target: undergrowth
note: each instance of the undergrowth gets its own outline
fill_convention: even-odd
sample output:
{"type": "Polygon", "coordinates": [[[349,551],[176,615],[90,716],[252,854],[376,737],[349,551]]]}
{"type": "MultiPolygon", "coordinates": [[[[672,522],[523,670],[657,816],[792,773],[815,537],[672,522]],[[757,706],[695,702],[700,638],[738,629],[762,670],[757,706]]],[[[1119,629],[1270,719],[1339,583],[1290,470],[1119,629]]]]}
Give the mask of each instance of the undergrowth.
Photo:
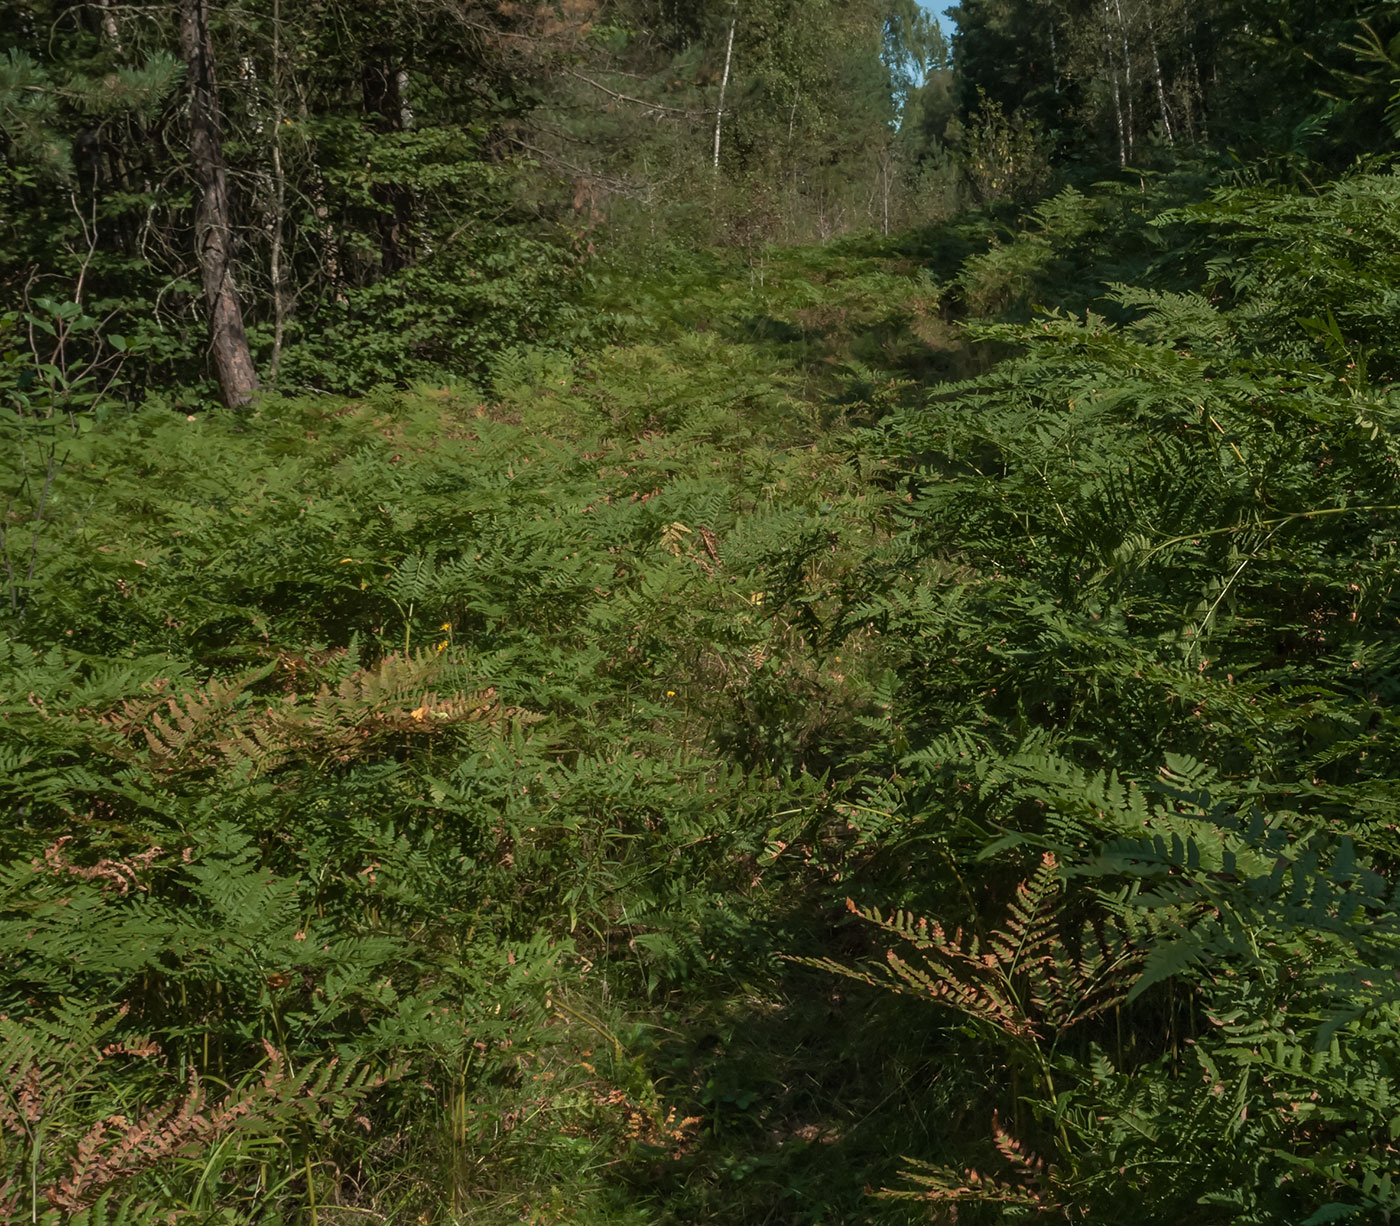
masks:
{"type": "MultiPolygon", "coordinates": [[[[7,968],[0,1008],[15,1031],[17,1076],[38,1086],[4,1137],[8,1205],[23,1216],[63,1213],[108,1192],[134,1212],[179,1210],[269,1221],[452,1213],[462,1220],[642,1220],[600,1176],[619,1164],[684,1162],[754,1096],[696,1086],[661,1039],[705,982],[748,1002],[772,976],[775,948],[763,914],[774,850],[826,818],[852,747],[868,744],[879,695],[857,666],[808,642],[811,614],[879,533],[887,498],[865,487],[826,429],[851,408],[808,396],[809,377],[736,317],[681,337],[648,336],[573,360],[540,352],[503,363],[490,401],[431,386],[357,401],[266,401],[251,415],[106,408],[85,416],[15,414],[7,560],[3,776],[13,813],[4,835],[0,922],[7,968]],[[340,1069],[300,1095],[259,1088],[340,1069]]],[[[850,316],[869,327],[899,312],[880,293],[909,283],[869,262],[848,286],[850,316]]]]}
{"type": "Polygon", "coordinates": [[[100,405],[79,415],[32,399],[6,416],[1,777],[12,815],[0,838],[1,1206],[19,1220],[550,1223],[860,1223],[1105,1220],[1129,1207],[1150,1222],[1277,1223],[1383,1220],[1397,1202],[1395,682],[1396,408],[1392,357],[1396,180],[1372,175],[1304,196],[1224,189],[1193,205],[1184,181],[1059,194],[1018,220],[979,215],[934,233],[729,257],[660,251],[652,268],[595,273],[592,349],[503,352],[488,398],[436,383],[352,400],[267,400],[243,415],[100,405]]]}

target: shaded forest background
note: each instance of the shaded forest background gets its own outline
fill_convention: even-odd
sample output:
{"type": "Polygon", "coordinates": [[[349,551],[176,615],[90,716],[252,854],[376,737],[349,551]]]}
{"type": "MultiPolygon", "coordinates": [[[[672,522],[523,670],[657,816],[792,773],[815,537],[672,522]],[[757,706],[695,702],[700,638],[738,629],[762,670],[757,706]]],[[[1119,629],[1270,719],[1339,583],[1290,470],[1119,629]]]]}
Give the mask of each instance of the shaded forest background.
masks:
{"type": "Polygon", "coordinates": [[[35,1222],[902,1224],[1117,1219],[1200,1224],[1382,1222],[1400,1210],[1400,648],[1400,361],[1399,4],[1383,0],[963,0],[948,41],[913,0],[0,1],[0,795],[0,1219],[35,1222]]]}
{"type": "MultiPolygon", "coordinates": [[[[1057,180],[1116,164],[1157,169],[1185,158],[1228,158],[1287,177],[1340,169],[1374,148],[1390,107],[1386,6],[1237,4],[1204,12],[1184,2],[969,3],[956,11],[957,71],[935,24],[913,3],[655,3],[308,5],[9,5],[1,96],[6,144],[0,275],[11,299],[65,341],[40,354],[68,380],[138,398],[217,375],[225,403],[246,401],[255,386],[339,393],[445,373],[486,382],[499,355],[546,340],[561,347],[588,341],[590,323],[576,307],[600,249],[641,254],[670,243],[750,249],[875,229],[884,234],[948,220],[966,207],[1038,198],[1057,180]],[[55,314],[74,302],[100,329],[55,314]]],[[[12,312],[4,325],[13,338],[36,327],[12,312]]]]}

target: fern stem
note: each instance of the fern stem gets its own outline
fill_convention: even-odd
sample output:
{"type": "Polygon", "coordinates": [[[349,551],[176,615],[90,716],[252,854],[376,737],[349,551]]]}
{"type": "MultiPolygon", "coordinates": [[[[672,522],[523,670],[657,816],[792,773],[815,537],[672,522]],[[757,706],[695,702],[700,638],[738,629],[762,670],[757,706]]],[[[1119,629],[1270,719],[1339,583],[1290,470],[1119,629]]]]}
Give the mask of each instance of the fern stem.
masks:
{"type": "Polygon", "coordinates": [[[556,997],[552,996],[548,1000],[549,1005],[562,1011],[596,1032],[613,1046],[615,1057],[622,1059],[624,1052],[620,1040],[613,1034],[599,1021],[580,1010],[572,1007],[556,997]]]}
{"type": "Polygon", "coordinates": [[[1042,1078],[1044,1082],[1051,1109],[1056,1118],[1056,1130],[1064,1157],[1069,1159],[1070,1144],[1067,1129],[1063,1120],[1059,1115],[1057,1107],[1057,1093],[1048,1064],[1040,1058],[1042,1078]]]}
{"type": "Polygon", "coordinates": [[[314,1185],[313,1169],[310,1159],[309,1148],[304,1148],[303,1155],[303,1160],[307,1189],[310,1226],[319,1226],[319,1217],[314,1185]]]}
{"type": "Polygon", "coordinates": [[[1196,531],[1168,538],[1144,555],[1141,560],[1145,563],[1157,554],[1175,545],[1208,537],[1233,534],[1253,528],[1280,528],[1296,521],[1348,513],[1389,512],[1400,511],[1400,504],[1370,504],[1366,505],[1325,508],[1303,511],[1272,519],[1265,519],[1218,528],[1196,531]]]}
{"type": "Polygon", "coordinates": [[[1191,641],[1186,647],[1186,659],[1189,661],[1193,653],[1200,645],[1201,639],[1213,619],[1217,609],[1236,581],[1250,562],[1258,557],[1261,550],[1266,547],[1283,525],[1272,529],[1261,544],[1244,558],[1231,576],[1222,586],[1206,615],[1197,624],[1191,641]]]}
{"type": "Polygon", "coordinates": [[[43,1133],[43,1125],[41,1121],[36,1125],[31,1134],[30,1177],[31,1211],[31,1221],[37,1223],[38,1219],[38,1196],[37,1187],[41,1150],[41,1141],[43,1133]]]}

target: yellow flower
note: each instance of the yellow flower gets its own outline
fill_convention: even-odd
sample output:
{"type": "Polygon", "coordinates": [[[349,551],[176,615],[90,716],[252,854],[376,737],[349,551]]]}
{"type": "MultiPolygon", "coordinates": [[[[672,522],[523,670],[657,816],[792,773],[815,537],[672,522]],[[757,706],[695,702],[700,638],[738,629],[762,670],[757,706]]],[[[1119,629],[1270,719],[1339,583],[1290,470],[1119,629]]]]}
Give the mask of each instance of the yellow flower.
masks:
{"type": "Polygon", "coordinates": [[[672,697],[676,696],[676,691],[673,690],[669,690],[665,692],[667,697],[672,697]]]}

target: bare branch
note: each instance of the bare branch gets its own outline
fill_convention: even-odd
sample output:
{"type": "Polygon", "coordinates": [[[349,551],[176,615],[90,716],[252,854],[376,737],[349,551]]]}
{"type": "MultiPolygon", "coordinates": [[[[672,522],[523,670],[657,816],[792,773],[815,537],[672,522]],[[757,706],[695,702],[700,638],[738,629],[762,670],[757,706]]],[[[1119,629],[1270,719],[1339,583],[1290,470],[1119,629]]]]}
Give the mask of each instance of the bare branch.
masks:
{"type": "Polygon", "coordinates": [[[612,98],[645,108],[650,111],[658,111],[688,118],[704,117],[715,114],[715,110],[711,108],[697,110],[671,107],[614,91],[589,77],[572,70],[566,70],[566,75],[583,82],[612,98]]]}

